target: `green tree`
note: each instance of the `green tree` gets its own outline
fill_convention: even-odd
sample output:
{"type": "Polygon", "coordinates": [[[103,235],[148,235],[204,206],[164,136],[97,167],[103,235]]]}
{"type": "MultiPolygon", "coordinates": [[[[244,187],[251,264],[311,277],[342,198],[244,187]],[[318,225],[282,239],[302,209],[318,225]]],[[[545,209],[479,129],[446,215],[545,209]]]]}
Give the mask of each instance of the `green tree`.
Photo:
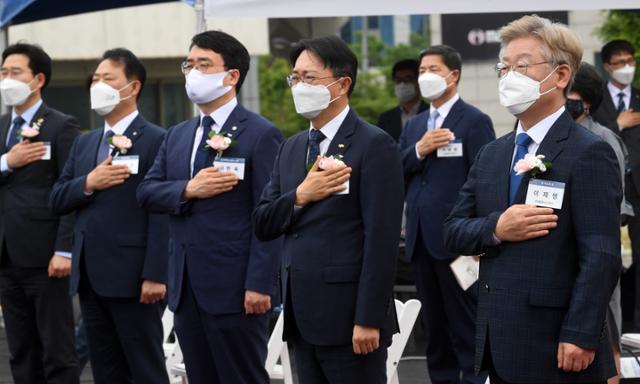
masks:
{"type": "MultiPolygon", "coordinates": [[[[637,62],[640,62],[640,12],[634,11],[608,11],[604,24],[596,31],[597,33],[603,40],[608,41],[616,39],[624,39],[629,41],[636,49],[636,53],[635,57],[637,62]]],[[[636,71],[634,84],[636,87],[640,86],[640,71],[636,71]]]]}
{"type": "Polygon", "coordinates": [[[291,68],[287,60],[283,58],[276,58],[270,55],[260,56],[259,63],[259,86],[260,106],[261,114],[266,118],[272,121],[283,133],[287,137],[308,128],[310,123],[296,113],[290,89],[287,84],[286,78],[291,72],[291,68]]]}

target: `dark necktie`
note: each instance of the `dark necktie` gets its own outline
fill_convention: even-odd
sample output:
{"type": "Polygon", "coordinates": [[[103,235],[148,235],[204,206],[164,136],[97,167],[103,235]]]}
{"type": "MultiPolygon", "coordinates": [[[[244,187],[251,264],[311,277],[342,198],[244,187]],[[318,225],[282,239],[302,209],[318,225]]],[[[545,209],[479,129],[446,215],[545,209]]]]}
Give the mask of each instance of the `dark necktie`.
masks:
{"type": "Polygon", "coordinates": [[[18,133],[25,121],[21,116],[17,116],[13,121],[13,124],[9,134],[7,145],[8,150],[9,150],[16,144],[20,141],[20,139],[18,133]]]}
{"type": "Polygon", "coordinates": [[[528,152],[528,147],[532,141],[531,137],[524,133],[519,133],[516,138],[516,152],[513,163],[511,168],[510,179],[509,200],[509,204],[512,205],[515,201],[516,194],[520,186],[523,176],[524,175],[517,175],[514,169],[515,164],[520,160],[523,159],[528,152]]]}
{"type": "Polygon", "coordinates": [[[622,92],[621,91],[618,95],[617,114],[619,114],[625,110],[625,105],[624,98],[625,94],[622,92]]]}
{"type": "Polygon", "coordinates": [[[326,137],[319,129],[311,128],[309,135],[309,149],[307,163],[309,165],[313,165],[320,154],[320,149],[319,145],[326,137]]]}
{"type": "Polygon", "coordinates": [[[98,150],[96,161],[96,165],[99,165],[101,163],[109,156],[110,150],[109,138],[113,137],[115,134],[112,130],[108,130],[103,136],[100,146],[98,150]]]}
{"type": "Polygon", "coordinates": [[[207,166],[207,160],[210,154],[213,149],[208,148],[206,143],[209,138],[209,133],[211,132],[214,121],[211,116],[204,116],[202,119],[201,125],[203,129],[203,134],[197,149],[193,164],[193,172],[192,176],[195,176],[201,170],[207,166]]]}

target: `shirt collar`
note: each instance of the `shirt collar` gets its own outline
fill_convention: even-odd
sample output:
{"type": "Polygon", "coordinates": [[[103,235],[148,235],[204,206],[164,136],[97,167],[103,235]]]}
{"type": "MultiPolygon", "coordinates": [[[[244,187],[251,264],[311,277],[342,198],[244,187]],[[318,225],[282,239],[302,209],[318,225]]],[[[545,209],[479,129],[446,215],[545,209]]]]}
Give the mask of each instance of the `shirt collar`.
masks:
{"type": "Polygon", "coordinates": [[[565,106],[563,104],[557,111],[546,117],[530,128],[525,132],[519,120],[517,129],[516,133],[516,138],[519,133],[525,133],[539,146],[553,125],[556,121],[562,114],[565,110],[565,106]]]}
{"type": "Polygon", "coordinates": [[[138,110],[134,110],[133,112],[119,120],[114,126],[110,126],[105,120],[104,131],[104,135],[110,130],[114,132],[114,135],[123,135],[126,130],[132,122],[139,114],[138,110]]]}
{"type": "Polygon", "coordinates": [[[430,110],[430,115],[432,114],[434,110],[438,111],[439,116],[445,119],[453,106],[459,99],[460,98],[458,93],[456,93],[456,94],[439,107],[435,108],[431,103],[430,110]]]}
{"type": "MultiPolygon", "coordinates": [[[[31,124],[30,123],[33,119],[36,113],[43,103],[43,99],[39,99],[34,105],[30,107],[20,115],[27,124],[31,124]]],[[[14,122],[13,121],[18,115],[15,110],[15,108],[12,109],[11,121],[14,122]]]]}
{"type": "MultiPolygon", "coordinates": [[[[333,139],[342,124],[348,113],[350,109],[348,104],[342,111],[331,120],[327,123],[321,128],[319,129],[325,136],[330,141],[333,139]]],[[[310,125],[310,130],[314,128],[312,122],[310,125]]]]}
{"type": "Polygon", "coordinates": [[[622,92],[626,95],[624,96],[630,97],[631,95],[631,83],[621,90],[614,85],[609,81],[607,84],[607,87],[615,103],[616,102],[618,101],[618,95],[621,91],[622,92]]]}
{"type": "MultiPolygon", "coordinates": [[[[237,98],[234,97],[229,101],[225,104],[221,106],[214,111],[208,115],[214,120],[215,124],[219,129],[215,131],[218,132],[224,125],[232,112],[238,104],[237,98]]],[[[200,122],[205,115],[203,112],[202,112],[200,112],[200,122]]]]}

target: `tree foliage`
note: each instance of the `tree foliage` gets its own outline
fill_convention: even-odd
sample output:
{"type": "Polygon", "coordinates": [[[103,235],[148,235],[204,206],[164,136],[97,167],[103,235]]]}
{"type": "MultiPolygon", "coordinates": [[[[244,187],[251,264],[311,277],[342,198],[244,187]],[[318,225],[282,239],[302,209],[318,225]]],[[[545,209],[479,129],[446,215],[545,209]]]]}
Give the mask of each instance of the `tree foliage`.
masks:
{"type": "MultiPolygon", "coordinates": [[[[596,31],[603,40],[608,41],[616,39],[624,39],[629,41],[636,49],[635,57],[637,62],[640,62],[640,11],[633,11],[613,10],[608,12],[604,24],[596,31]]],[[[640,86],[640,71],[636,71],[634,83],[636,87],[640,86]]]]}
{"type": "MultiPolygon", "coordinates": [[[[370,36],[368,42],[370,63],[371,69],[366,72],[359,71],[354,91],[350,99],[350,106],[364,119],[375,124],[380,114],[396,105],[397,101],[393,93],[393,84],[390,80],[390,72],[394,63],[399,60],[409,58],[417,58],[421,50],[427,47],[429,37],[415,34],[411,36],[410,45],[402,44],[394,46],[388,46],[376,36],[370,36]]],[[[286,82],[286,76],[291,73],[291,67],[286,59],[266,55],[259,58],[259,85],[260,107],[262,115],[273,122],[288,137],[309,127],[308,121],[296,114],[290,90],[286,82]]],[[[361,47],[359,43],[350,45],[361,64],[361,47]]]]}

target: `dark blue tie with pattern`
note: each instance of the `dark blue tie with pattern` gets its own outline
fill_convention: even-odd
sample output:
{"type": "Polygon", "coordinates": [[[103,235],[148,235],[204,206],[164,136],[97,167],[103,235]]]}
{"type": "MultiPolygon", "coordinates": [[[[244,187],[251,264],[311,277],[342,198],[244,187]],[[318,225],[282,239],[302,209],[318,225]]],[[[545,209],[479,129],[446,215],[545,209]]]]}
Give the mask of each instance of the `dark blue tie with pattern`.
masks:
{"type": "Polygon", "coordinates": [[[9,131],[9,136],[7,144],[7,149],[9,150],[16,144],[20,141],[19,135],[18,132],[21,128],[25,121],[21,116],[17,116],[13,121],[13,123],[10,133],[9,131]]]}
{"type": "Polygon", "coordinates": [[[208,148],[206,143],[209,138],[209,133],[211,132],[214,121],[212,117],[207,115],[203,117],[201,125],[203,128],[203,134],[197,149],[193,165],[193,176],[197,175],[198,172],[207,166],[207,160],[210,154],[213,149],[208,148]]]}
{"type": "Polygon", "coordinates": [[[319,130],[314,128],[310,130],[309,137],[309,149],[307,162],[308,166],[314,164],[317,158],[320,154],[320,149],[319,144],[327,137],[319,130]]]}
{"type": "Polygon", "coordinates": [[[525,133],[519,133],[516,138],[516,152],[511,169],[510,178],[509,203],[511,206],[515,201],[516,195],[522,181],[523,175],[517,175],[514,169],[515,164],[520,160],[523,159],[528,152],[528,147],[532,141],[531,137],[525,133]]]}

